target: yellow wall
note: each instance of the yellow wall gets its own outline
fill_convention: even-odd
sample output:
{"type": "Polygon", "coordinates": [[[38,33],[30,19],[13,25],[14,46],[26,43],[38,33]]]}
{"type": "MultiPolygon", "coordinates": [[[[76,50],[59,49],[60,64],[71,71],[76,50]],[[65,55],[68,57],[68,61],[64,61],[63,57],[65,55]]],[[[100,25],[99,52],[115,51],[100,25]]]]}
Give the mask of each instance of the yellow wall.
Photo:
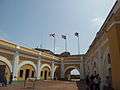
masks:
{"type": "Polygon", "coordinates": [[[118,25],[114,25],[107,33],[109,38],[109,42],[110,50],[112,61],[112,76],[113,86],[115,90],[120,90],[120,69],[119,71],[120,67],[120,24],[118,25]]]}
{"type": "MultiPolygon", "coordinates": [[[[21,67],[18,73],[17,81],[18,80],[24,80],[25,79],[25,75],[26,69],[29,69],[30,71],[29,77],[31,77],[32,71],[36,72],[34,71],[36,70],[32,67],[34,66],[29,65],[25,65],[21,67]],[[23,77],[19,77],[20,75],[20,70],[23,70],[23,77]]],[[[36,73],[34,73],[34,77],[35,75],[36,73]]]]}

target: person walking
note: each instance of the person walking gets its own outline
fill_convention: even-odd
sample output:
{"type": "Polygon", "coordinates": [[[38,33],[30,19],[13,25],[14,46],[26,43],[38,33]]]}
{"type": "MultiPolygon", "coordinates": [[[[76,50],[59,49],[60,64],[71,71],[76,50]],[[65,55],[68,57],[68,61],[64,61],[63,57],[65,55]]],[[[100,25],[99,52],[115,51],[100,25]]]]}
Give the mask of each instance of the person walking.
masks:
{"type": "Polygon", "coordinates": [[[86,90],[90,90],[90,79],[88,74],[86,77],[86,90]]]}
{"type": "Polygon", "coordinates": [[[7,86],[7,79],[6,78],[7,74],[6,72],[3,76],[3,86],[7,86]]]}
{"type": "Polygon", "coordinates": [[[94,90],[94,80],[95,76],[94,78],[93,73],[90,77],[90,90],[94,90]]]}
{"type": "Polygon", "coordinates": [[[0,83],[2,87],[3,85],[3,73],[4,72],[0,71],[0,83]]]}
{"type": "Polygon", "coordinates": [[[112,85],[112,81],[109,76],[106,76],[106,78],[103,88],[103,90],[113,90],[112,85]]]}
{"type": "Polygon", "coordinates": [[[97,74],[94,80],[95,88],[95,90],[100,90],[100,89],[101,77],[100,79],[99,74],[97,74]]]}

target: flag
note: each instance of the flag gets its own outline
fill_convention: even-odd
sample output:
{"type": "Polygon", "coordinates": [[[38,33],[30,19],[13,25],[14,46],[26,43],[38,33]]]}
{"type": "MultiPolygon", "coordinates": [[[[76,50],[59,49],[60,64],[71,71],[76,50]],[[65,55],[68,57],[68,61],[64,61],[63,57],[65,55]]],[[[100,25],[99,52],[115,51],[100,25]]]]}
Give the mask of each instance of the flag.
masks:
{"type": "Polygon", "coordinates": [[[76,36],[78,37],[79,35],[80,34],[76,32],[75,35],[76,36]]]}
{"type": "Polygon", "coordinates": [[[52,37],[50,36],[55,37],[55,33],[48,34],[50,35],[48,36],[52,37]]]}
{"type": "Polygon", "coordinates": [[[63,37],[61,38],[66,39],[66,36],[64,35],[61,36],[63,37]]]}

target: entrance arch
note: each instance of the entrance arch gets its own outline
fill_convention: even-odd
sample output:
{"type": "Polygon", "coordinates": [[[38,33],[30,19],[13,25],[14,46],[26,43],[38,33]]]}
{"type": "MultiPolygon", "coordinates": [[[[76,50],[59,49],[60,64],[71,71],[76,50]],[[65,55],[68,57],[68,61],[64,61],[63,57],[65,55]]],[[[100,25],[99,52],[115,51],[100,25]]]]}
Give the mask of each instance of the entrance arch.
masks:
{"type": "Polygon", "coordinates": [[[2,56],[0,56],[0,73],[3,73],[6,77],[7,81],[9,81],[10,77],[9,79],[10,76],[11,71],[12,73],[12,66],[9,60],[6,58],[2,56]]]}
{"type": "Polygon", "coordinates": [[[40,78],[44,80],[48,80],[51,79],[51,69],[50,65],[47,64],[43,64],[40,69],[40,78]]]}
{"type": "Polygon", "coordinates": [[[23,62],[18,65],[17,72],[17,80],[24,80],[28,78],[32,78],[36,76],[36,71],[37,69],[35,64],[31,61],[25,61],[23,62]]]}
{"type": "Polygon", "coordinates": [[[73,66],[69,66],[65,69],[64,73],[64,76],[66,80],[76,79],[79,78],[80,80],[80,71],[77,67],[73,66]],[[77,70],[77,73],[73,75],[72,73],[71,75],[71,71],[73,71],[73,70],[77,70]],[[79,76],[78,74],[79,72],[79,76]]]}
{"type": "Polygon", "coordinates": [[[5,63],[9,68],[12,73],[12,66],[9,60],[6,58],[2,56],[0,56],[0,61],[5,63]]]}

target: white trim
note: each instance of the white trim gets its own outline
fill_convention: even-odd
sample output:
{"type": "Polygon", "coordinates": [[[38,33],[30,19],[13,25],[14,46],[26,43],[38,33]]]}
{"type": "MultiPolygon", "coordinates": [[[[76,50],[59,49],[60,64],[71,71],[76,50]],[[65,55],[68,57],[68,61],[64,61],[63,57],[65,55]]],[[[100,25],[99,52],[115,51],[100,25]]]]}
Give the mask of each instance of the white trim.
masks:
{"type": "Polygon", "coordinates": [[[6,63],[12,73],[12,66],[9,60],[6,58],[2,56],[0,56],[0,61],[1,61],[5,63],[6,63]]]}
{"type": "Polygon", "coordinates": [[[55,73],[56,70],[59,66],[55,66],[54,71],[55,73]]]}
{"type": "Polygon", "coordinates": [[[113,11],[113,13],[116,13],[120,7],[120,0],[117,0],[117,3],[113,11]]]}
{"type": "Polygon", "coordinates": [[[51,72],[51,68],[50,65],[46,64],[43,64],[40,68],[41,71],[45,66],[49,68],[51,72]]]}

